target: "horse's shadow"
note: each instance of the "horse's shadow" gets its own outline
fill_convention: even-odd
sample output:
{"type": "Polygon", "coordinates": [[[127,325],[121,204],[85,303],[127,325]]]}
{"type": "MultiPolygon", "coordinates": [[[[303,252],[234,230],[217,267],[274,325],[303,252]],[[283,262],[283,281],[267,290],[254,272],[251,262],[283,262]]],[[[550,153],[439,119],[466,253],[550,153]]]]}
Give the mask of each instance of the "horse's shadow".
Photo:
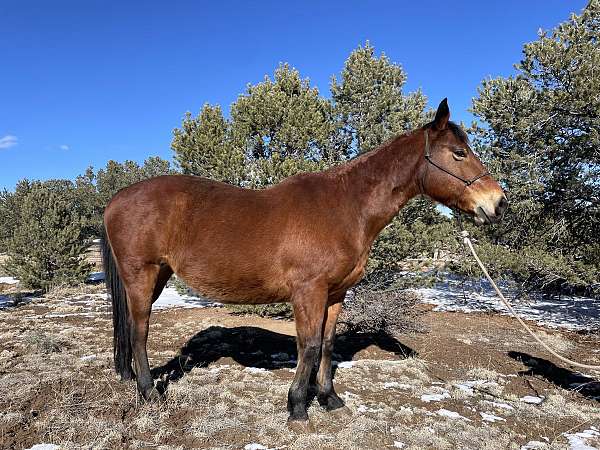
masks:
{"type": "MultiPolygon", "coordinates": [[[[193,336],[181,349],[179,354],[163,365],[152,370],[153,378],[161,378],[160,389],[165,390],[169,382],[175,382],[195,367],[206,367],[222,358],[230,358],[244,366],[262,368],[269,370],[296,367],[297,354],[295,337],[256,327],[246,326],[232,328],[212,326],[193,336]]],[[[372,345],[403,358],[416,355],[415,351],[387,334],[381,333],[357,333],[348,331],[337,336],[334,349],[333,359],[339,361],[349,361],[358,352],[372,345]]],[[[335,374],[336,365],[333,369],[335,374]]]]}
{"type": "Polygon", "coordinates": [[[596,379],[580,374],[558,366],[551,362],[545,359],[532,356],[526,353],[511,351],[508,356],[521,362],[530,368],[528,370],[519,372],[519,375],[541,376],[555,385],[567,390],[576,391],[586,398],[600,402],[600,381],[596,379]]]}

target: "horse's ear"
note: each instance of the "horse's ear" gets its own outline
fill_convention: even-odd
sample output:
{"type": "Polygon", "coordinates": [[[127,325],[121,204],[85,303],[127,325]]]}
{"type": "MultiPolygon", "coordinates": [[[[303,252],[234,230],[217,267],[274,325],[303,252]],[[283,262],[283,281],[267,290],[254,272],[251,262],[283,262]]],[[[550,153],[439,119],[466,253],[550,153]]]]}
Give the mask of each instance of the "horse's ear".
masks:
{"type": "Polygon", "coordinates": [[[450,117],[450,113],[448,105],[447,98],[444,98],[440,103],[437,110],[433,123],[435,128],[439,130],[444,130],[447,126],[450,117]]]}

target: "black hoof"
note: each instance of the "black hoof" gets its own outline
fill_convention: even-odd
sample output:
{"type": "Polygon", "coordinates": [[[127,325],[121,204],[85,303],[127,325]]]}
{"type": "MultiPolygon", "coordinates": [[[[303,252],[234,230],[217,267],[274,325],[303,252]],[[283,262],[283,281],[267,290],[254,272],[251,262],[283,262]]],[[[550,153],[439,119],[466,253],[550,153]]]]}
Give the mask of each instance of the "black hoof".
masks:
{"type": "Polygon", "coordinates": [[[323,407],[328,411],[333,411],[345,407],[345,403],[341,399],[335,392],[324,395],[319,395],[318,398],[319,404],[323,407]]]}

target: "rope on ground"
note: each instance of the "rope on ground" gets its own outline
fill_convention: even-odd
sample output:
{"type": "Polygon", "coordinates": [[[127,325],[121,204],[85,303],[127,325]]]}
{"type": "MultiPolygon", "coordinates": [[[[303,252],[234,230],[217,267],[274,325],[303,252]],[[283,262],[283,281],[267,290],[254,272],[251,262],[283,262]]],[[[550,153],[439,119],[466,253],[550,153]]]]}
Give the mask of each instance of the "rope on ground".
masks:
{"type": "Polygon", "coordinates": [[[486,268],[478,256],[470,239],[467,231],[464,230],[460,232],[464,243],[467,245],[482,271],[496,292],[503,304],[507,307],[510,312],[536,341],[541,345],[551,354],[562,361],[576,367],[598,371],[600,370],[600,366],[596,365],[590,365],[577,362],[562,356],[555,351],[540,339],[518,315],[499,289],[494,281],[489,274],[486,268]]]}

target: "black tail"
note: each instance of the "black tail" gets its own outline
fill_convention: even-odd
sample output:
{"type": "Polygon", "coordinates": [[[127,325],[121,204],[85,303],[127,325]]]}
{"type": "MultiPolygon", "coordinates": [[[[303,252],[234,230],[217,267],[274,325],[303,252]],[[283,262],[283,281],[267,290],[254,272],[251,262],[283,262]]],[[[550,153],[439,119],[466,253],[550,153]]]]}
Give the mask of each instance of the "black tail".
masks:
{"type": "Polygon", "coordinates": [[[113,347],[115,370],[124,381],[132,378],[132,370],[131,366],[132,356],[132,352],[130,339],[129,312],[127,304],[127,298],[125,290],[118,272],[110,244],[104,231],[102,238],[102,254],[106,286],[107,290],[110,294],[112,303],[113,325],[113,347]]]}

